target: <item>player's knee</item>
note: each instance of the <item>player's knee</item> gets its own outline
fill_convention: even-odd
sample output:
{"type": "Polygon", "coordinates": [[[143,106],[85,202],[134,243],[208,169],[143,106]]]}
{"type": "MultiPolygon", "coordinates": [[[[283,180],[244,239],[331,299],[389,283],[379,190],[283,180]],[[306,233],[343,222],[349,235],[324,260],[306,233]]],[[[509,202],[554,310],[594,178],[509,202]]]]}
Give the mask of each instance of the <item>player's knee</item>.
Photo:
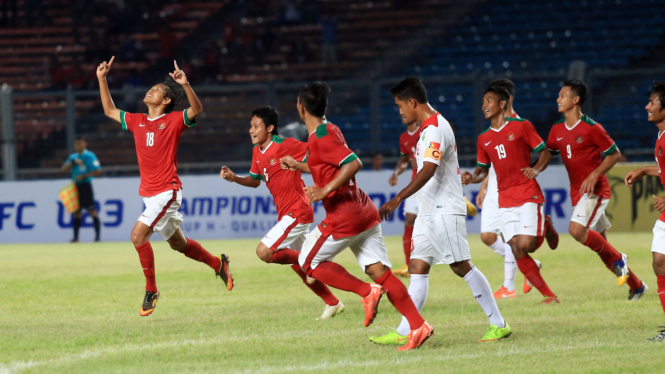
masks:
{"type": "Polygon", "coordinates": [[[257,248],[256,251],[257,256],[263,261],[267,263],[270,263],[273,252],[267,247],[261,243],[257,248]]]}
{"type": "Polygon", "coordinates": [[[494,244],[497,240],[498,239],[497,234],[489,232],[484,232],[486,233],[481,233],[481,240],[485,245],[490,246],[494,244]]]}
{"type": "Polygon", "coordinates": [[[571,223],[569,227],[569,234],[579,242],[583,242],[586,238],[587,232],[586,228],[579,224],[573,223],[571,223]]]}

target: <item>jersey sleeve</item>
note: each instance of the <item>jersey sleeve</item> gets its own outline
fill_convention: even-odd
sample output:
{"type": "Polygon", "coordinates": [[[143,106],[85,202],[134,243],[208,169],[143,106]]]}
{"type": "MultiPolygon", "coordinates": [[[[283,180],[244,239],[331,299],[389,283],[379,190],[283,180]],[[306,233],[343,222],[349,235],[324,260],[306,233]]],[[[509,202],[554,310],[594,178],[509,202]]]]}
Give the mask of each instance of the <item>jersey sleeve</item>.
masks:
{"type": "Polygon", "coordinates": [[[356,154],[350,149],[345,142],[343,137],[339,131],[328,130],[328,135],[322,136],[319,140],[319,149],[322,160],[326,163],[334,165],[339,167],[358,158],[356,154]]]}
{"type": "Polygon", "coordinates": [[[556,133],[556,127],[552,127],[552,128],[549,133],[547,142],[546,143],[546,148],[553,154],[557,154],[560,152],[559,151],[556,140],[556,136],[555,131],[556,133]]]}
{"type": "Polygon", "coordinates": [[[596,124],[592,127],[593,133],[592,140],[602,151],[605,155],[609,155],[615,152],[617,148],[616,144],[610,137],[604,128],[600,124],[596,124]]]}
{"type": "Polygon", "coordinates": [[[541,137],[539,136],[534,127],[528,120],[525,120],[522,125],[523,132],[524,138],[527,144],[536,152],[540,152],[545,148],[545,144],[541,137]]]}
{"type": "Polygon", "coordinates": [[[305,162],[308,151],[308,144],[291,138],[287,138],[283,141],[288,148],[287,151],[287,155],[289,155],[299,162],[305,162]]]}
{"type": "Polygon", "coordinates": [[[253,152],[253,155],[250,169],[249,174],[252,179],[257,180],[262,179],[262,175],[258,167],[258,165],[257,161],[255,157],[255,152],[253,152]]]}
{"type": "Polygon", "coordinates": [[[129,113],[121,110],[120,115],[122,130],[125,131],[133,132],[134,128],[139,125],[141,120],[142,116],[141,114],[129,113]]]}
{"type": "Polygon", "coordinates": [[[426,128],[424,140],[427,148],[425,150],[423,156],[423,161],[433,163],[440,166],[440,162],[442,154],[442,150],[445,150],[446,145],[445,142],[443,130],[440,126],[430,126],[426,128]]]}
{"type": "Polygon", "coordinates": [[[479,136],[477,146],[477,166],[489,169],[491,165],[491,162],[489,157],[487,153],[482,145],[483,142],[479,136]]]}

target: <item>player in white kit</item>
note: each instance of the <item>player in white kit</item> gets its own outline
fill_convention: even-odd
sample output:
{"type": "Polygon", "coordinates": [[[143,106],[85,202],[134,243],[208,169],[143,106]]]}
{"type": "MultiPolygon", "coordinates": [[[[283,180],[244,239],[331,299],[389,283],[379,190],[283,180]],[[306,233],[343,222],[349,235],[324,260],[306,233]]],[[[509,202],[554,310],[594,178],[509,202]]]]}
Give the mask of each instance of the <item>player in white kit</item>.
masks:
{"type": "MultiPolygon", "coordinates": [[[[389,219],[402,201],[417,192],[418,216],[414,228],[409,268],[410,278],[409,293],[418,309],[421,310],[427,298],[429,273],[431,265],[448,264],[456,275],[464,279],[470,287],[475,298],[487,315],[491,325],[489,331],[478,341],[491,341],[508,337],[511,333],[511,329],[502,316],[493,297],[491,288],[486,278],[471,262],[470,251],[467,238],[465,221],[467,210],[463,194],[455,138],[449,123],[434,109],[428,103],[426,90],[421,80],[414,77],[408,77],[390,90],[404,122],[417,120],[421,125],[421,131],[416,150],[418,173],[411,183],[390,201],[382,206],[379,213],[383,219],[389,219]]],[[[410,329],[408,322],[403,318],[398,328],[384,336],[369,338],[374,342],[380,344],[404,344],[410,329]]]]}

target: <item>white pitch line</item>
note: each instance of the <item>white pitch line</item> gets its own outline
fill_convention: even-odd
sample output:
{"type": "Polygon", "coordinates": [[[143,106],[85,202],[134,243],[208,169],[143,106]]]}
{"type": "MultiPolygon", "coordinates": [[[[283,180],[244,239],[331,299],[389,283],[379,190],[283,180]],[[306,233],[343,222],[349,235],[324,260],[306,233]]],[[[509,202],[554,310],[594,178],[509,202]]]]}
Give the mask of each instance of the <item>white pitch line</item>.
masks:
{"type": "MultiPolygon", "coordinates": [[[[487,356],[505,356],[523,354],[560,352],[572,350],[597,348],[604,347],[625,348],[626,345],[620,345],[613,343],[595,343],[570,344],[566,346],[547,345],[543,347],[535,347],[526,349],[514,348],[507,350],[502,350],[503,343],[499,347],[499,351],[495,353],[461,354],[432,357],[412,356],[395,357],[387,362],[385,359],[379,360],[355,361],[351,360],[325,361],[315,364],[284,366],[267,366],[259,368],[236,372],[240,374],[295,372],[326,370],[353,367],[370,367],[389,364],[393,365],[450,361],[465,359],[472,359],[487,356]]],[[[276,332],[264,335],[249,335],[218,338],[182,339],[159,343],[149,344],[127,344],[96,349],[85,350],[80,353],[39,361],[21,361],[0,365],[0,374],[13,374],[36,367],[69,364],[80,361],[130,352],[153,350],[183,346],[217,344],[223,344],[230,341],[241,341],[271,339],[279,336],[302,337],[317,333],[312,331],[305,331],[300,333],[276,332]]],[[[354,330],[340,330],[326,333],[330,335],[341,335],[365,329],[358,329],[354,330]]]]}

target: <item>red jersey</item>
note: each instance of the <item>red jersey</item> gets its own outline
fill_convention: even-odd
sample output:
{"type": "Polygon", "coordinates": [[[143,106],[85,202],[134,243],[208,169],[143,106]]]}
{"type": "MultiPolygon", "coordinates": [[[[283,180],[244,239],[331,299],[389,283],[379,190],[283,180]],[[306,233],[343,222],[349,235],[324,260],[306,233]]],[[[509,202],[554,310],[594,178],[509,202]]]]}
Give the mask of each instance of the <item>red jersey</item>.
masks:
{"type": "Polygon", "coordinates": [[[499,208],[505,208],[516,207],[528,202],[543,204],[544,198],[540,186],[535,179],[529,179],[525,177],[521,169],[530,167],[530,155],[532,149],[539,153],[545,148],[545,144],[532,125],[528,120],[516,118],[505,118],[508,122],[498,129],[490,128],[481,134],[478,139],[477,150],[477,166],[488,168],[492,165],[496,171],[499,194],[499,208]]]}
{"type": "Polygon", "coordinates": [[[290,156],[299,161],[303,161],[307,154],[307,144],[291,138],[283,138],[273,134],[272,142],[262,151],[259,145],[254,147],[250,175],[255,180],[263,180],[274,198],[280,220],[285,215],[293,216],[300,223],[310,223],[314,221],[314,214],[312,209],[309,205],[309,201],[304,191],[305,185],[300,171],[294,172],[282,169],[280,165],[280,158],[290,156]]]}
{"type": "Polygon", "coordinates": [[[408,156],[411,163],[412,169],[412,179],[416,176],[417,172],[417,165],[415,168],[413,162],[415,158],[416,149],[420,132],[420,128],[411,133],[408,130],[401,134],[399,138],[400,146],[400,156],[408,156]]]}
{"type": "Polygon", "coordinates": [[[165,114],[153,119],[148,118],[148,114],[134,114],[121,111],[120,116],[122,129],[133,133],[139,166],[141,182],[138,195],[146,197],[154,196],[162,192],[181,188],[182,184],[177,174],[177,164],[176,153],[181,135],[184,130],[195,125],[195,121],[189,121],[186,110],[165,114]]]}
{"type": "MultiPolygon", "coordinates": [[[[378,211],[371,199],[357,186],[355,176],[349,183],[338,188],[323,199],[323,205],[327,213],[326,217],[319,225],[320,231],[325,234],[332,234],[334,239],[349,237],[363,232],[380,223],[378,211]]],[[[325,187],[338,173],[342,165],[357,159],[357,155],[349,149],[340,129],[328,121],[321,125],[310,135],[308,141],[309,151],[307,162],[316,187],[325,187]]]]}
{"type": "MultiPolygon", "coordinates": [[[[665,187],[665,136],[663,136],[663,133],[659,133],[658,138],[656,142],[655,153],[655,157],[661,182],[665,187]]],[[[665,222],[665,212],[662,212],[659,218],[660,220],[665,222]]]]}
{"type": "MultiPolygon", "coordinates": [[[[579,121],[571,128],[566,127],[565,118],[555,123],[550,132],[546,145],[548,149],[555,153],[560,153],[569,176],[570,182],[572,205],[576,206],[581,196],[579,192],[582,183],[602,162],[601,152],[607,155],[614,153],[617,148],[616,144],[609,136],[602,126],[584,114],[579,121]]],[[[610,199],[611,191],[606,175],[600,175],[594,189],[593,194],[603,198],[610,199]]]]}

